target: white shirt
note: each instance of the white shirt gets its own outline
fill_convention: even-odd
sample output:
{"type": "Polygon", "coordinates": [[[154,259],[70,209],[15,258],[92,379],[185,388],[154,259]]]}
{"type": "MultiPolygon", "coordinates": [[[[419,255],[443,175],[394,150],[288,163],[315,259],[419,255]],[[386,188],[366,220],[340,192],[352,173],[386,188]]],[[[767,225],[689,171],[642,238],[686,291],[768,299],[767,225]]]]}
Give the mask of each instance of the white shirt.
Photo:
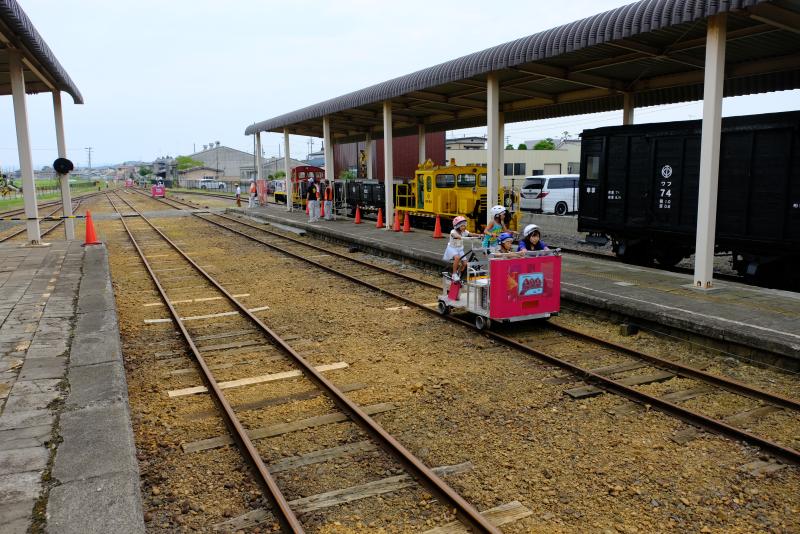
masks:
{"type": "Polygon", "coordinates": [[[237,195],[241,195],[241,188],[238,184],[236,188],[236,193],[237,195]]]}
{"type": "Polygon", "coordinates": [[[463,248],[463,237],[472,237],[478,235],[465,230],[460,234],[456,229],[452,229],[450,233],[450,238],[448,243],[448,247],[463,248]]]}

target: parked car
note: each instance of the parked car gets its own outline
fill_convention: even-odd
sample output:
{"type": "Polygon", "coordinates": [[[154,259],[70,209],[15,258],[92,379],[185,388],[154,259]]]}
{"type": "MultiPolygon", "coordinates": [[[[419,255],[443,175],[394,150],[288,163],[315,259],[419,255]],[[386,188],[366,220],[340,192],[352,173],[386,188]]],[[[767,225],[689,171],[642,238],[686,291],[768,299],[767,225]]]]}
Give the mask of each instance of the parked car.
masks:
{"type": "Polygon", "coordinates": [[[557,215],[564,215],[578,210],[578,186],[579,174],[567,174],[565,175],[543,175],[526,177],[521,188],[521,209],[528,211],[538,211],[544,213],[553,213],[557,215]]]}
{"type": "Polygon", "coordinates": [[[223,190],[227,187],[224,182],[211,178],[204,178],[200,180],[199,185],[200,189],[216,189],[223,190]]]}

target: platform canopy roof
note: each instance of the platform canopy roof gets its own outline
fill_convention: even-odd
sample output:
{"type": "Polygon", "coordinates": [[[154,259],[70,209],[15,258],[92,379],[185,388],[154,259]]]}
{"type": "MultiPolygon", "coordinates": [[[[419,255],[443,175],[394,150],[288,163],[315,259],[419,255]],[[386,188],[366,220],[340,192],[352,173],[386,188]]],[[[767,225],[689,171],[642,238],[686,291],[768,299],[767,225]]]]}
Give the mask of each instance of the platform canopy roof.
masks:
{"type": "Polygon", "coordinates": [[[369,130],[375,139],[382,137],[382,102],[391,98],[395,136],[416,133],[418,124],[424,124],[428,132],[486,125],[486,74],[496,72],[500,82],[500,107],[506,123],[622,109],[624,93],[630,93],[636,107],[700,100],[703,96],[706,28],[708,16],[728,13],[725,97],[800,88],[800,0],[642,0],[635,3],[522,38],[384,82],[248,126],[246,136],[260,131],[281,132],[286,128],[289,133],[322,137],[322,116],[329,116],[335,142],[360,141],[369,130]]]}
{"type": "Polygon", "coordinates": [[[61,91],[70,94],[76,104],[83,104],[83,97],[67,73],[19,5],[16,0],[0,0],[0,95],[11,95],[11,87],[8,64],[8,49],[18,49],[22,54],[26,93],[61,91]]]}

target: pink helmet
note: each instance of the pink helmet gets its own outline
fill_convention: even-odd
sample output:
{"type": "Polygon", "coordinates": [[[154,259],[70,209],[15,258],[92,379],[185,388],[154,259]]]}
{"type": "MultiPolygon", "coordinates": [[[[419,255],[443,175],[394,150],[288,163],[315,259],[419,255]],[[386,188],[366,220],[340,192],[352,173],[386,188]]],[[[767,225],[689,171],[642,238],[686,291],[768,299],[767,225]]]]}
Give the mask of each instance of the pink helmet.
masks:
{"type": "Polygon", "coordinates": [[[466,224],[467,220],[465,217],[461,216],[456,216],[453,220],[453,228],[457,228],[458,226],[462,224],[466,224]]]}

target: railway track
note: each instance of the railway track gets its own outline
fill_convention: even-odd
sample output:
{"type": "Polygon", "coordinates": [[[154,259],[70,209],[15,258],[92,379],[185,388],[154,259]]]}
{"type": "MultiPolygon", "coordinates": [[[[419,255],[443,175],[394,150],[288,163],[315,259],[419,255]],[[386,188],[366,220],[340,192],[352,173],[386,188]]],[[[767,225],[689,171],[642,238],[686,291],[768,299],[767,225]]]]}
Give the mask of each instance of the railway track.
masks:
{"type": "MultiPolygon", "coordinates": [[[[0,243],[8,241],[26,232],[27,229],[25,225],[20,225],[23,227],[6,235],[1,237],[0,238],[0,243]]],[[[59,227],[65,223],[63,218],[40,232],[41,237],[45,237],[59,227]]],[[[79,198],[73,201],[73,213],[75,213],[83,201],[91,195],[79,198]]],[[[45,214],[44,218],[52,217],[57,213],[61,212],[62,210],[60,203],[58,208],[45,214]]]]}
{"type": "MultiPolygon", "coordinates": [[[[23,215],[25,211],[23,207],[17,209],[9,210],[4,212],[0,212],[0,220],[7,217],[14,217],[19,215],[23,215]]],[[[72,197],[73,202],[81,199],[85,199],[105,193],[102,192],[90,192],[77,195],[72,197]]],[[[61,199],[37,204],[39,209],[57,206],[61,206],[61,199]]]]}
{"type": "MultiPolygon", "coordinates": [[[[229,329],[251,331],[251,346],[258,346],[259,356],[263,363],[293,369],[282,373],[300,373],[313,384],[353,423],[369,436],[373,446],[382,449],[410,475],[436,495],[440,501],[451,509],[463,523],[478,532],[500,532],[490,522],[443,481],[436,472],[425,465],[375,422],[368,414],[368,410],[355,404],[338,388],[322,374],[323,366],[315,367],[301,356],[283,339],[268,327],[256,314],[260,309],[248,309],[205,270],[162,232],[139,209],[115,192],[116,197],[139,216],[129,224],[121,215],[121,221],[129,238],[150,276],[201,371],[205,386],[172,391],[170,396],[180,396],[209,391],[224,417],[232,438],[252,468],[284,531],[303,532],[303,528],[292,508],[292,504],[284,496],[253,443],[261,435],[258,429],[247,430],[222,390],[246,383],[252,384],[267,383],[274,374],[228,381],[218,381],[197,343],[198,336],[203,330],[201,325],[214,317],[226,316],[226,325],[229,329]],[[195,289],[203,292],[202,302],[213,302],[217,313],[194,317],[181,317],[176,308],[177,298],[173,295],[172,282],[158,275],[157,266],[169,262],[169,270],[191,274],[180,276],[183,285],[190,278],[195,289]],[[164,243],[168,248],[158,247],[159,265],[153,264],[147,256],[156,245],[164,243]]],[[[212,448],[211,443],[220,439],[195,442],[194,449],[201,450],[212,448]]],[[[108,198],[117,213],[123,215],[109,194],[108,198]]]]}
{"type": "MultiPolygon", "coordinates": [[[[568,388],[565,393],[577,399],[595,396],[605,392],[613,393],[642,405],[655,408],[702,429],[751,444],[776,457],[792,463],[800,463],[800,451],[746,430],[748,425],[765,417],[794,419],[800,411],[800,404],[797,400],[768,392],[729,378],[711,374],[701,369],[662,358],[592,336],[580,331],[548,323],[549,336],[545,338],[538,331],[508,335],[500,332],[485,332],[487,336],[507,346],[556,366],[571,373],[551,378],[557,383],[574,384],[577,378],[586,382],[584,386],[568,388]],[[752,403],[741,411],[717,417],[703,414],[699,409],[690,409],[685,405],[721,395],[734,395],[752,403]],[[668,393],[647,393],[658,384],[669,384],[674,381],[678,388],[668,393]],[[553,348],[567,340],[572,345],[566,354],[553,348]],[[579,350],[574,348],[575,342],[584,344],[579,350]]],[[[413,276],[354,258],[268,229],[227,215],[194,213],[195,216],[219,227],[364,286],[396,298],[407,304],[436,313],[430,304],[432,290],[441,291],[440,286],[413,276]]],[[[697,431],[689,429],[675,436],[676,441],[685,442],[696,437],[697,431]]],[[[457,316],[445,316],[450,320],[470,328],[473,324],[457,316]]],[[[174,204],[192,205],[172,199],[163,203],[178,208],[174,204]]],[[[630,411],[630,406],[622,406],[616,411],[620,414],[630,411]]],[[[759,464],[758,469],[774,468],[759,464]]]]}

